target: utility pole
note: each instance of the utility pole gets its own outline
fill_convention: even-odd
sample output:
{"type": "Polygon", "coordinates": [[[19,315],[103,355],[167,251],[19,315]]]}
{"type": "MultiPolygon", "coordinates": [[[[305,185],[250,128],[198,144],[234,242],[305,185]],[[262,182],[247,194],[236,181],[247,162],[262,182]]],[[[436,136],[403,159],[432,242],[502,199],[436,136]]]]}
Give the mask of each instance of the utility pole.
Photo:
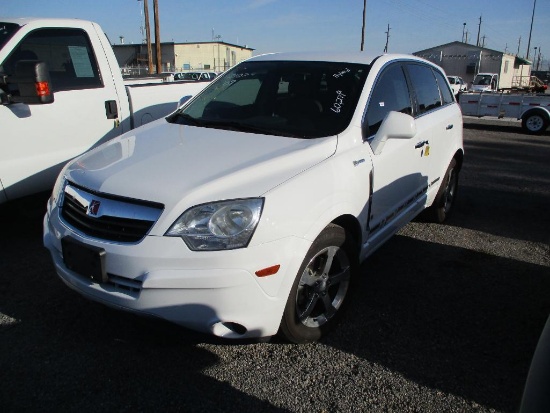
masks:
{"type": "Polygon", "coordinates": [[[362,23],[362,27],[361,44],[360,51],[364,51],[364,40],[365,32],[366,14],[366,0],[364,0],[363,3],[363,12],[362,23]]]}
{"type": "Polygon", "coordinates": [[[153,0],[154,8],[154,15],[155,35],[156,57],[156,70],[158,74],[162,72],[161,54],[160,33],[159,17],[158,4],[158,0],[153,0]]]}
{"type": "Polygon", "coordinates": [[[465,40],[465,34],[466,22],[464,22],[463,25],[462,40],[463,44],[465,40]]]}
{"type": "Polygon", "coordinates": [[[468,44],[469,31],[467,30],[466,29],[465,38],[465,43],[468,44]]]}
{"type": "Polygon", "coordinates": [[[478,32],[477,37],[477,41],[476,46],[478,46],[479,48],[480,42],[480,31],[482,20],[482,16],[480,16],[479,21],[478,32]]]}
{"type": "Polygon", "coordinates": [[[483,48],[485,47],[485,43],[486,35],[483,35],[482,38],[482,43],[481,47],[483,48]]]}
{"type": "Polygon", "coordinates": [[[520,35],[518,43],[518,47],[517,51],[516,56],[519,56],[521,41],[521,37],[520,35]]]}
{"type": "Polygon", "coordinates": [[[144,11],[146,35],[147,47],[148,70],[149,74],[153,73],[152,50],[150,30],[149,17],[148,4],[148,0],[144,0],[144,11]]]}
{"type": "Polygon", "coordinates": [[[390,34],[390,29],[389,22],[387,26],[387,31],[385,32],[387,36],[386,37],[386,42],[384,50],[384,53],[387,53],[388,51],[388,46],[390,34]]]}
{"type": "Polygon", "coordinates": [[[533,10],[532,15],[529,37],[527,48],[527,54],[526,58],[527,60],[529,59],[529,55],[531,39],[533,25],[534,17],[535,12],[536,0],[534,0],[533,10]]]}

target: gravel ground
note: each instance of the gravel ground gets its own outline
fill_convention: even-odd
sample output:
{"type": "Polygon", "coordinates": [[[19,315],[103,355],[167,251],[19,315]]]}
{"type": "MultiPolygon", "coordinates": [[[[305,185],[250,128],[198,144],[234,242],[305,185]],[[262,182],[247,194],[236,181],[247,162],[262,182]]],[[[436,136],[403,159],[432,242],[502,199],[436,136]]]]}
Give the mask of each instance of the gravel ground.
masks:
{"type": "Polygon", "coordinates": [[[41,224],[45,197],[0,207],[0,408],[1,412],[45,411],[68,412],[128,411],[283,412],[517,412],[533,351],[550,310],[550,216],[550,131],[538,137],[524,135],[516,122],[465,118],[465,163],[460,178],[460,192],[457,207],[448,226],[416,221],[408,225],[362,265],[354,296],[342,325],[320,343],[299,346],[285,343],[276,338],[264,343],[223,341],[156,320],[145,319],[109,309],[89,301],[65,287],[55,274],[47,252],[41,245],[41,224]]]}

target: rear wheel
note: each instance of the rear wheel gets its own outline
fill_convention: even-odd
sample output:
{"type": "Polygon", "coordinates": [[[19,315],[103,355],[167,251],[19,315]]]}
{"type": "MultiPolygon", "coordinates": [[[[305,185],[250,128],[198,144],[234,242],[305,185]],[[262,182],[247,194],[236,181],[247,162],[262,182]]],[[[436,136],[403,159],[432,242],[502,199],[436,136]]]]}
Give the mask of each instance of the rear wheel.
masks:
{"type": "Polygon", "coordinates": [[[349,294],[351,278],[356,266],[356,256],[353,242],[349,234],[341,227],[330,223],[321,233],[311,246],[300,268],[290,293],[284,312],[279,332],[288,340],[295,343],[303,343],[317,341],[330,329],[336,324],[341,315],[349,294]]]}
{"type": "Polygon", "coordinates": [[[541,113],[533,113],[528,115],[527,115],[522,118],[522,128],[529,134],[533,134],[533,135],[542,133],[547,129],[549,122],[548,118],[545,114],[541,113]]]}
{"type": "Polygon", "coordinates": [[[426,211],[430,220],[435,222],[442,223],[448,218],[454,206],[458,189],[458,171],[456,159],[453,159],[448,166],[445,176],[433,203],[426,211]]]}

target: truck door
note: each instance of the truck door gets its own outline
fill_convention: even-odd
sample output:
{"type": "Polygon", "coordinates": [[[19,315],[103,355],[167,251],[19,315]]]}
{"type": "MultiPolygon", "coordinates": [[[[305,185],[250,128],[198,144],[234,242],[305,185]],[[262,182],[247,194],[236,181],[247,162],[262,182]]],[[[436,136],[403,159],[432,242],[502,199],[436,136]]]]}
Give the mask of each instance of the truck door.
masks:
{"type": "MultiPolygon", "coordinates": [[[[423,189],[427,186],[427,178],[422,172],[422,165],[421,148],[418,148],[418,137],[410,139],[388,139],[380,154],[372,155],[373,173],[371,181],[372,189],[370,204],[369,230],[369,242],[376,242],[371,237],[379,237],[383,240],[387,234],[393,233],[404,221],[409,220],[419,201],[424,195],[423,189]]],[[[389,111],[396,111],[412,115],[412,102],[402,65],[398,62],[384,69],[374,86],[368,105],[365,119],[366,127],[371,138],[375,135],[389,111]]]]}
{"type": "Polygon", "coordinates": [[[58,173],[64,163],[92,147],[118,134],[117,109],[120,105],[108,66],[97,36],[90,38],[84,28],[41,28],[27,32],[0,66],[5,74],[12,75],[18,60],[37,59],[47,63],[51,78],[51,87],[54,93],[54,103],[42,105],[12,104],[0,107],[0,124],[2,128],[0,139],[0,177],[8,200],[51,188],[58,173]],[[101,50],[96,56],[95,50],[101,50]]]}

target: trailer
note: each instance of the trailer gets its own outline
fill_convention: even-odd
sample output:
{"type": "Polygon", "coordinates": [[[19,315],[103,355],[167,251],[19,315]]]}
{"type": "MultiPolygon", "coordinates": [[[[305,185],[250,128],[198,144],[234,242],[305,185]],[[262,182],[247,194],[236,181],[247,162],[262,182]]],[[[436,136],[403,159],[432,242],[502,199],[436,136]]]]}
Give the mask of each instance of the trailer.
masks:
{"type": "Polygon", "coordinates": [[[548,127],[550,123],[550,95],[546,94],[497,93],[489,92],[468,92],[460,94],[459,101],[463,115],[479,117],[489,116],[501,118],[514,118],[522,121],[522,128],[529,134],[542,134],[548,127]]]}

